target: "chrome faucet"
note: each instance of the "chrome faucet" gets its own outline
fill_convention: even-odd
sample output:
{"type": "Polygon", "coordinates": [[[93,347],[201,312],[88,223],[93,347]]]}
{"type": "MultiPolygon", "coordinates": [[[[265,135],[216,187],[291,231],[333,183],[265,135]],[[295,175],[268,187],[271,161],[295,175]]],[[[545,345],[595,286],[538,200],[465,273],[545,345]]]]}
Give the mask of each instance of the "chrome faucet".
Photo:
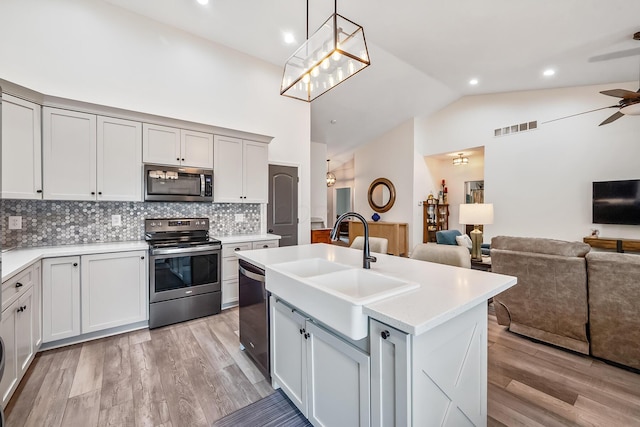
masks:
{"type": "Polygon", "coordinates": [[[353,217],[359,219],[363,223],[364,229],[364,236],[363,259],[363,269],[370,269],[370,263],[377,261],[376,257],[370,255],[369,234],[368,224],[363,216],[355,212],[346,212],[338,217],[334,226],[330,234],[331,241],[336,241],[338,238],[339,229],[341,222],[345,219],[349,217],[353,217]]]}

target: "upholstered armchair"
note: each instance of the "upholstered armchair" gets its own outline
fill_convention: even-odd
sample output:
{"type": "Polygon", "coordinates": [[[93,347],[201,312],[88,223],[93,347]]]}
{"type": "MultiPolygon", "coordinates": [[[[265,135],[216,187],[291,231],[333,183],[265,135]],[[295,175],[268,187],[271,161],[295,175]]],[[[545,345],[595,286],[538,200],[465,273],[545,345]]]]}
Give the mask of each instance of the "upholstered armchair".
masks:
{"type": "Polygon", "coordinates": [[[515,286],[497,295],[493,299],[498,323],[509,327],[510,331],[585,354],[589,354],[587,290],[587,263],[584,256],[590,251],[590,246],[580,242],[570,242],[548,239],[498,236],[492,239],[491,246],[492,272],[515,276],[519,279],[515,286]]]}

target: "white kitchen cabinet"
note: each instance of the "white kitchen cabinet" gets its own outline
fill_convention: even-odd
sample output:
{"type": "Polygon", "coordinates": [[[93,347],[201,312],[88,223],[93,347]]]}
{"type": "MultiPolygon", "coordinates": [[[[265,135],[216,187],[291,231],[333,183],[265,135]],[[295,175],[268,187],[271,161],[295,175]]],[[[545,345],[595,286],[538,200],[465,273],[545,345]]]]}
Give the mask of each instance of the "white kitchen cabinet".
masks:
{"type": "Polygon", "coordinates": [[[150,163],[211,169],[213,168],[213,135],[205,133],[182,129],[144,123],[143,128],[143,163],[150,163]]]}
{"type": "Polygon", "coordinates": [[[5,93],[2,98],[2,153],[2,190],[1,194],[3,199],[42,199],[42,165],[41,109],[40,105],[17,98],[5,93]]]}
{"type": "Polygon", "coordinates": [[[370,426],[370,367],[369,355],[348,343],[301,313],[272,296],[271,301],[271,337],[272,377],[305,416],[315,425],[332,425],[370,426]]]}
{"type": "Polygon", "coordinates": [[[81,256],[81,289],[82,325],[81,330],[83,334],[146,320],[148,302],[147,293],[147,270],[146,251],[133,251],[105,254],[87,255],[81,256]]]}
{"type": "Polygon", "coordinates": [[[43,130],[44,198],[56,200],[74,200],[142,201],[141,127],[141,123],[52,108],[43,107],[43,130]]]}
{"type": "Polygon", "coordinates": [[[43,342],[45,343],[79,335],[81,331],[80,314],[80,256],[71,256],[69,257],[47,258],[42,261],[42,275],[43,329],[43,342]]]}
{"type": "Polygon", "coordinates": [[[214,201],[230,203],[268,203],[268,146],[263,143],[216,135],[214,139],[214,201]]]}
{"type": "Polygon", "coordinates": [[[270,323],[271,355],[271,372],[272,380],[279,385],[289,398],[306,417],[308,412],[307,407],[307,346],[304,338],[306,317],[272,297],[270,301],[271,308],[270,323]]]}
{"type": "Polygon", "coordinates": [[[0,323],[0,333],[5,345],[5,370],[0,385],[0,395],[3,408],[8,403],[19,382],[26,372],[39,348],[37,322],[40,320],[38,302],[39,289],[40,283],[35,275],[39,273],[40,262],[38,261],[2,284],[3,301],[10,301],[7,305],[3,304],[2,319],[0,323]]]}
{"type": "Polygon", "coordinates": [[[44,173],[43,186],[45,199],[60,200],[96,200],[96,116],[89,114],[48,107],[43,107],[43,167],[44,173]]]}
{"type": "Polygon", "coordinates": [[[486,425],[487,413],[486,403],[487,329],[487,303],[483,303],[432,329],[417,336],[408,335],[375,320],[370,320],[370,336],[372,376],[371,409],[373,426],[402,425],[428,426],[455,425],[486,425]]]}
{"type": "Polygon", "coordinates": [[[370,320],[371,390],[371,423],[372,427],[397,426],[403,426],[410,425],[411,418],[409,400],[411,388],[410,367],[410,344],[409,335],[370,318],[370,320]]]}
{"type": "Polygon", "coordinates": [[[97,165],[96,169],[97,177],[97,200],[110,201],[142,201],[142,123],[99,116],[97,116],[97,155],[96,159],[97,165]]]}
{"type": "Polygon", "coordinates": [[[33,264],[33,314],[34,318],[33,323],[33,342],[35,351],[38,351],[42,343],[42,279],[41,260],[33,264]]]}
{"type": "Polygon", "coordinates": [[[279,247],[279,240],[274,240],[268,240],[248,242],[223,244],[222,253],[222,309],[230,308],[238,305],[239,294],[238,283],[238,259],[234,252],[245,250],[279,247]]]}

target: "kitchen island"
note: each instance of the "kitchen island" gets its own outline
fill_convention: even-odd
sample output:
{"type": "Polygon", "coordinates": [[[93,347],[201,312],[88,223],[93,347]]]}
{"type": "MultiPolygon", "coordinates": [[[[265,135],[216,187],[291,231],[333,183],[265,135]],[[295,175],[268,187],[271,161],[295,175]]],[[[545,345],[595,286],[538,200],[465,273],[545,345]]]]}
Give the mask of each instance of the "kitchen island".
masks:
{"type": "Polygon", "coordinates": [[[280,387],[314,425],[416,425],[486,425],[487,355],[487,299],[516,284],[516,277],[501,275],[379,254],[369,270],[362,270],[362,251],[326,244],[314,244],[264,250],[242,251],[237,256],[266,271],[266,289],[272,293],[270,312],[271,372],[274,387],[280,387]]]}

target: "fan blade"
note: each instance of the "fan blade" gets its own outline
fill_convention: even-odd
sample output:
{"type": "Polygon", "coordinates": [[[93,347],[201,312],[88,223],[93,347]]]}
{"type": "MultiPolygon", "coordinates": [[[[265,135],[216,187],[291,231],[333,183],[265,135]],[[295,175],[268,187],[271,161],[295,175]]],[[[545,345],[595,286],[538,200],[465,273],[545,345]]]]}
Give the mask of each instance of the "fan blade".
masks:
{"type": "Polygon", "coordinates": [[[618,111],[609,117],[601,123],[600,123],[599,127],[600,126],[611,123],[612,122],[624,116],[624,114],[618,111]]]}
{"type": "Polygon", "coordinates": [[[635,48],[614,52],[612,52],[605,54],[594,56],[588,59],[588,62],[596,62],[633,56],[640,55],[640,48],[635,48]]]}
{"type": "Polygon", "coordinates": [[[622,89],[615,89],[611,90],[601,91],[600,93],[605,95],[626,99],[640,99],[640,93],[638,92],[634,92],[622,89]]]}
{"type": "Polygon", "coordinates": [[[560,120],[577,116],[589,113],[606,109],[611,108],[619,108],[619,105],[612,105],[614,106],[609,106],[591,110],[579,113],[554,119],[539,123],[542,125],[543,124],[554,122],[560,120]]]}

